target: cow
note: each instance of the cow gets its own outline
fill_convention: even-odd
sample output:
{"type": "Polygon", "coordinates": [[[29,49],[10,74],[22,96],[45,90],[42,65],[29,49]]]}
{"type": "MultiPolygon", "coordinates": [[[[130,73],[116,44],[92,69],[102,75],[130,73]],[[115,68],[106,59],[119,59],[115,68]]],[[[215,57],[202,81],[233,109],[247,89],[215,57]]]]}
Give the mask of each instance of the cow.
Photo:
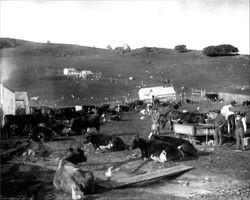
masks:
{"type": "Polygon", "coordinates": [[[242,104],[242,106],[249,106],[250,104],[250,100],[246,100],[248,101],[243,101],[242,104]]]}
{"type": "Polygon", "coordinates": [[[49,126],[43,123],[41,123],[32,130],[32,133],[30,137],[32,137],[29,139],[31,139],[38,142],[41,141],[50,141],[53,137],[57,135],[49,126]]]}
{"type": "Polygon", "coordinates": [[[80,168],[68,162],[63,158],[59,161],[59,162],[57,170],[54,176],[53,183],[54,187],[58,190],[63,191],[67,193],[72,195],[72,199],[75,200],[79,199],[83,199],[85,194],[91,194],[93,193],[95,189],[95,185],[94,176],[92,172],[90,171],[84,171],[80,168]]]}
{"type": "Polygon", "coordinates": [[[217,94],[205,94],[205,97],[210,100],[214,102],[219,100],[219,95],[217,94]]]}
{"type": "Polygon", "coordinates": [[[84,162],[88,161],[87,160],[86,156],[85,156],[83,148],[77,148],[76,150],[71,147],[70,146],[69,151],[66,156],[65,159],[66,160],[76,165],[76,164],[84,162]]]}
{"type": "Polygon", "coordinates": [[[149,139],[159,140],[165,142],[169,143],[175,146],[183,152],[185,156],[196,156],[198,151],[197,150],[190,142],[184,139],[180,138],[179,138],[168,136],[152,135],[149,139]]]}
{"type": "Polygon", "coordinates": [[[112,151],[121,151],[125,150],[129,148],[128,145],[125,144],[121,138],[111,135],[106,134],[102,134],[86,133],[82,140],[83,144],[85,144],[91,142],[96,150],[101,147],[99,146],[108,146],[111,142],[110,149],[112,151]]]}
{"type": "Polygon", "coordinates": [[[92,127],[96,128],[98,134],[100,130],[100,118],[101,118],[100,114],[90,114],[90,115],[83,113],[84,114],[80,117],[75,118],[71,119],[71,126],[70,124],[71,132],[74,133],[81,134],[85,134],[87,130],[87,128],[92,128],[92,127]]]}
{"type": "Polygon", "coordinates": [[[142,159],[146,159],[150,157],[151,155],[158,156],[162,153],[162,152],[164,149],[167,155],[167,160],[178,160],[182,158],[183,157],[183,153],[175,146],[169,143],[160,141],[158,140],[148,140],[141,138],[137,135],[134,139],[132,145],[132,149],[134,149],[139,148],[141,151],[141,157],[142,159]]]}

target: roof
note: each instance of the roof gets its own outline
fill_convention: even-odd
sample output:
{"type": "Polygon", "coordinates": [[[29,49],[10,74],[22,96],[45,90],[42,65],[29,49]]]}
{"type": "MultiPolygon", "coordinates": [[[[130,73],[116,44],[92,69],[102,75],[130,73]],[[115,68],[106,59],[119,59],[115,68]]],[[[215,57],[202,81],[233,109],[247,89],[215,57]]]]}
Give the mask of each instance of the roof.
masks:
{"type": "Polygon", "coordinates": [[[69,71],[78,71],[74,68],[63,68],[66,69],[69,71]]]}
{"type": "Polygon", "coordinates": [[[1,83],[0,85],[5,88],[13,92],[14,94],[14,91],[5,85],[1,83]]]}
{"type": "Polygon", "coordinates": [[[25,101],[28,97],[27,96],[27,92],[23,91],[24,92],[15,92],[15,100],[20,100],[25,101]]]}
{"type": "Polygon", "coordinates": [[[159,86],[155,87],[141,88],[139,91],[139,95],[147,96],[151,97],[152,95],[157,96],[159,96],[171,94],[175,94],[176,92],[173,87],[168,87],[159,86]]]}
{"type": "Polygon", "coordinates": [[[93,74],[93,72],[88,70],[83,70],[80,72],[88,74],[93,74]]]}

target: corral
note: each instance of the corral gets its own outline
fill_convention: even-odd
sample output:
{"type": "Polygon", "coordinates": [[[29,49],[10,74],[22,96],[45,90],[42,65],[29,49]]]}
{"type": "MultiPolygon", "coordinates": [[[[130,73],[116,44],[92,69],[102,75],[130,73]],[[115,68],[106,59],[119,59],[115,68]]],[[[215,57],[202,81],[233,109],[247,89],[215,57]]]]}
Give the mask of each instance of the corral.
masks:
{"type": "MultiPolygon", "coordinates": [[[[165,169],[181,165],[190,166],[195,168],[181,175],[167,178],[162,178],[157,182],[146,185],[142,183],[120,189],[108,190],[100,187],[95,194],[87,196],[86,199],[131,199],[135,198],[146,199],[176,199],[180,200],[189,199],[249,199],[250,195],[249,187],[250,183],[249,170],[250,172],[249,151],[241,152],[234,151],[235,141],[228,140],[223,147],[212,146],[197,144],[198,153],[198,157],[163,163],[156,163],[149,160],[145,161],[140,159],[140,152],[138,149],[113,152],[98,153],[89,145],[84,146],[87,160],[88,161],[77,165],[84,169],[93,171],[98,183],[107,185],[116,180],[122,180],[128,177],[139,176],[143,176],[143,174],[165,169]],[[104,172],[110,166],[114,167],[112,180],[107,182],[104,172]]],[[[37,143],[33,143],[26,147],[25,138],[16,135],[11,141],[5,140],[1,140],[1,154],[8,152],[11,156],[11,160],[7,163],[1,165],[1,198],[17,198],[22,199],[26,198],[47,199],[69,199],[70,197],[61,192],[56,192],[53,186],[52,181],[54,173],[53,169],[57,167],[59,157],[64,154],[69,147],[75,147],[80,145],[80,136],[59,137],[54,140],[45,143],[45,151],[43,155],[29,156],[23,156],[22,153],[26,148],[34,149],[38,148],[37,143]],[[16,152],[7,150],[14,149],[20,145],[20,150],[16,152]]],[[[140,120],[140,114],[136,111],[132,112],[123,113],[122,121],[114,121],[101,125],[101,133],[114,134],[122,138],[126,144],[131,144],[135,135],[138,134],[146,139],[150,131],[151,121],[150,115],[143,120],[140,120]]],[[[213,102],[207,103],[187,104],[183,104],[181,109],[194,111],[198,107],[211,110],[217,109],[221,107],[220,103],[213,102]]],[[[166,129],[161,129],[161,134],[166,135],[173,135],[166,129]]],[[[245,108],[238,106],[236,110],[244,110],[245,108]]],[[[165,108],[159,108],[162,113],[165,108]]],[[[248,115],[249,117],[249,109],[247,109],[248,115]]]]}

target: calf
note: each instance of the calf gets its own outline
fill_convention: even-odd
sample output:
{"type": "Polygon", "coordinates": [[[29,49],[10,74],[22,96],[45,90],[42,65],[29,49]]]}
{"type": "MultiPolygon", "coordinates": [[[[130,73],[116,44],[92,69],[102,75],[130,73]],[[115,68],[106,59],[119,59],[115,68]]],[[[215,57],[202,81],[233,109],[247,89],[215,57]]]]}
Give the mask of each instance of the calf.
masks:
{"type": "Polygon", "coordinates": [[[166,136],[152,135],[150,139],[158,140],[169,143],[173,145],[183,152],[185,156],[196,156],[197,154],[197,150],[190,142],[186,140],[181,138],[177,138],[169,136],[166,136]]]}
{"type": "Polygon", "coordinates": [[[101,146],[108,146],[110,143],[111,140],[112,146],[110,149],[110,150],[115,151],[120,151],[128,149],[128,145],[126,145],[123,141],[123,140],[118,137],[110,135],[104,134],[99,134],[87,133],[83,138],[83,143],[85,144],[89,142],[91,142],[96,150],[98,148],[101,146]]]}
{"type": "Polygon", "coordinates": [[[65,159],[70,162],[76,165],[76,164],[84,162],[88,161],[87,160],[86,156],[85,156],[83,148],[77,148],[77,150],[75,150],[71,147],[70,147],[65,159]]]}
{"type": "Polygon", "coordinates": [[[147,140],[136,136],[134,140],[133,139],[132,147],[133,149],[138,148],[141,150],[141,157],[144,158],[148,158],[152,155],[160,156],[159,155],[163,152],[161,151],[165,150],[167,157],[168,160],[177,160],[182,158],[183,156],[182,152],[175,146],[169,143],[160,141],[158,140],[147,140]]]}
{"type": "Polygon", "coordinates": [[[65,159],[61,159],[57,170],[54,176],[53,182],[54,186],[57,190],[59,190],[63,191],[72,195],[72,199],[82,199],[84,198],[84,194],[89,194],[93,193],[95,188],[94,177],[93,173],[90,171],[84,171],[79,168],[71,163],[67,163],[63,164],[64,160],[65,159]]]}
{"type": "Polygon", "coordinates": [[[51,128],[44,126],[36,126],[33,130],[31,135],[31,139],[33,139],[35,141],[43,141],[41,140],[47,141],[51,140],[53,137],[53,136],[57,135],[51,128]]]}

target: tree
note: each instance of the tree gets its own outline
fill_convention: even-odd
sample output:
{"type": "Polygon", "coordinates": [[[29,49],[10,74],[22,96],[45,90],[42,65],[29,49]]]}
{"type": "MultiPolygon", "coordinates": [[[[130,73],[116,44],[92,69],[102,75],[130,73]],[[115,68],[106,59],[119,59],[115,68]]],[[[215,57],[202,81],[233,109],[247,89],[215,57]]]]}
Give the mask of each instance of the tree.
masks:
{"type": "Polygon", "coordinates": [[[209,56],[223,56],[234,55],[239,52],[238,48],[235,47],[229,44],[223,44],[221,45],[215,46],[211,46],[205,47],[202,51],[204,55],[209,56]]]}
{"type": "Polygon", "coordinates": [[[111,45],[107,45],[107,47],[105,47],[109,50],[112,50],[112,46],[111,45]]]}
{"type": "Polygon", "coordinates": [[[177,45],[177,47],[176,45],[174,49],[178,52],[180,53],[187,52],[187,50],[186,45],[177,45]]]}

